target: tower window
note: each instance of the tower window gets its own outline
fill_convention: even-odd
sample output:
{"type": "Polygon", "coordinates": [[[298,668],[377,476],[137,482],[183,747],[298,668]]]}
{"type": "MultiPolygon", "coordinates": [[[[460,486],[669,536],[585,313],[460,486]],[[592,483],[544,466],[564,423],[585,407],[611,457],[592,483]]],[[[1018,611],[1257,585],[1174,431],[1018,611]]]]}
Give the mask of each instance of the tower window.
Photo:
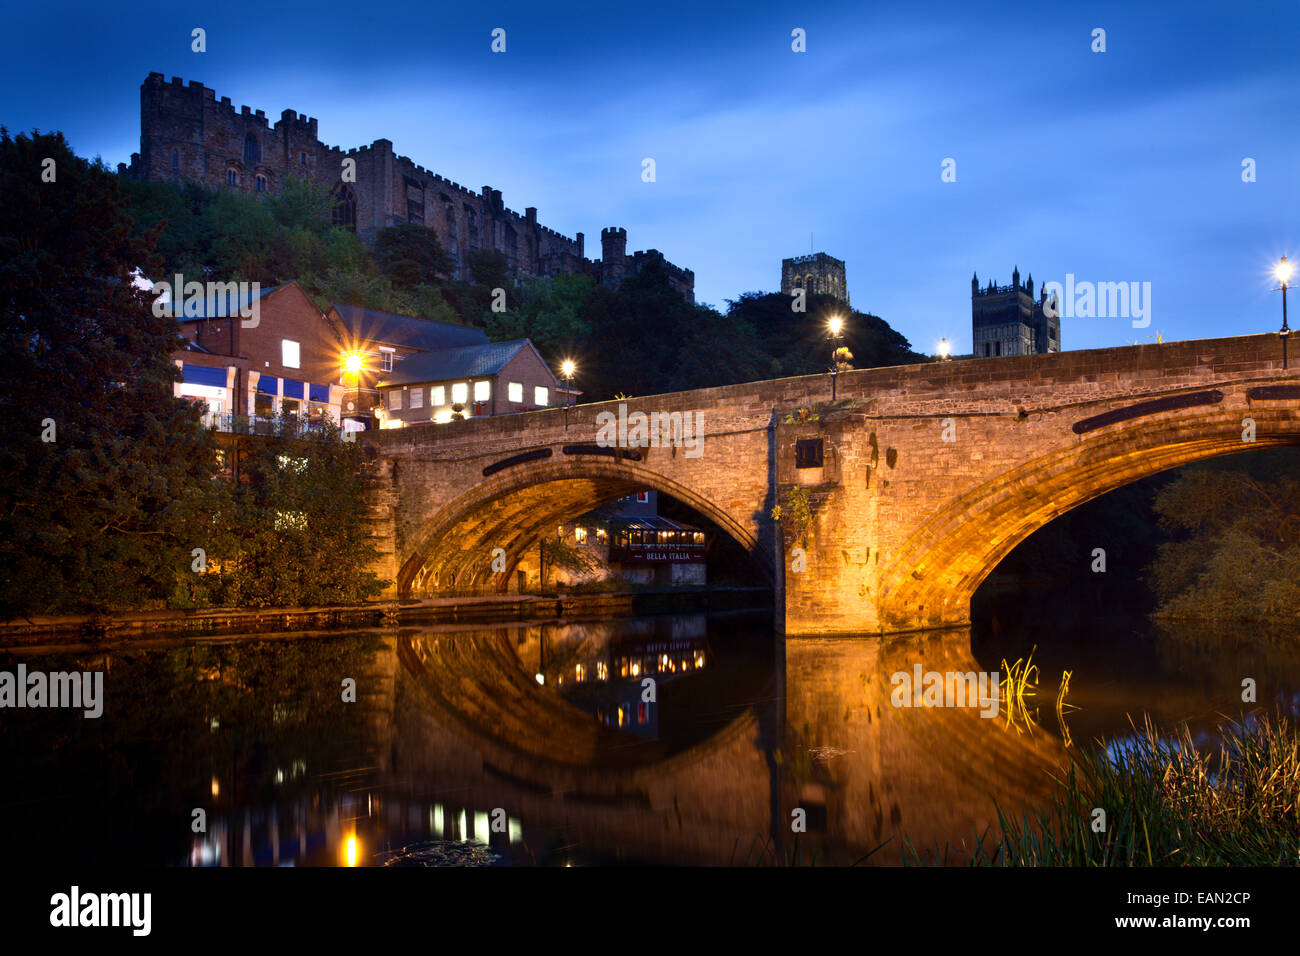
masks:
{"type": "Polygon", "coordinates": [[[300,164],[306,165],[307,161],[307,156],[305,152],[300,152],[300,164]]]}
{"type": "Polygon", "coordinates": [[[260,160],[260,146],[258,141],[254,134],[250,132],[246,136],[244,146],[244,157],[246,162],[256,162],[260,160]]]}
{"type": "Polygon", "coordinates": [[[232,167],[227,169],[227,184],[230,186],[239,186],[239,172],[234,168],[232,167]]]}
{"type": "Polygon", "coordinates": [[[333,211],[333,224],[354,232],[356,231],[356,200],[355,193],[349,185],[343,184],[336,194],[336,204],[333,211]]]}
{"type": "Polygon", "coordinates": [[[255,187],[257,192],[267,192],[267,180],[265,175],[257,174],[255,178],[255,187]]]}
{"type": "Polygon", "coordinates": [[[175,170],[179,168],[179,158],[178,151],[174,150],[172,154],[172,168],[175,170]]]}

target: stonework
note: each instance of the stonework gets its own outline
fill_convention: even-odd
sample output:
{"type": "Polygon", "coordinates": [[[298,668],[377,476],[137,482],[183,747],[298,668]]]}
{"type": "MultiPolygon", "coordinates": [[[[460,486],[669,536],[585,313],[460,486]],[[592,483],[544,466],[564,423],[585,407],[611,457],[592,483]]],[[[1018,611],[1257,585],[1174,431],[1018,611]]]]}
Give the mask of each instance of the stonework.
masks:
{"type": "Polygon", "coordinates": [[[198,183],[210,189],[230,189],[250,194],[278,192],[287,177],[303,178],[331,191],[336,198],[335,222],[369,239],[379,229],[409,221],[433,229],[453,262],[453,279],[468,280],[472,253],[492,249],[504,255],[511,277],[541,277],[584,273],[611,287],[652,261],[664,265],[676,290],[694,302],[694,277],[692,271],[672,265],[656,249],[627,255],[625,229],[604,229],[601,260],[586,259],[583,233],[570,238],[539,224],[535,207],[526,208],[523,215],[504,206],[502,192],[485,185],[476,193],[397,154],[388,138],[346,151],[319,141],[317,120],[286,108],[272,125],[262,110],[235,109],[227,96],[220,99],[201,83],[150,73],[141,87],[141,150],[118,170],[147,181],[198,183]],[[355,182],[343,181],[346,160],[355,164],[355,182]]]}
{"type": "Polygon", "coordinates": [[[702,412],[703,454],[690,458],[670,446],[633,449],[620,455],[594,445],[597,414],[617,409],[617,402],[576,406],[565,415],[560,409],[452,423],[433,432],[406,429],[365,436],[378,458],[382,478],[374,500],[374,531],[384,556],[377,568],[401,597],[505,590],[518,558],[544,533],[614,498],[648,488],[673,496],[711,520],[746,548],[776,589],[778,616],[787,634],[878,634],[966,624],[974,590],[1005,555],[1033,531],[1082,502],[1159,471],[1213,456],[1300,443],[1300,377],[1283,368],[1276,334],[849,371],[839,375],[840,402],[830,403],[827,376],[808,376],[649,397],[637,403],[640,411],[702,412]],[[806,496],[811,519],[804,527],[772,520],[774,506],[788,504],[792,490],[806,496]],[[821,441],[820,467],[798,468],[796,441],[821,441]],[[492,572],[492,548],[503,548],[511,568],[499,576],[492,572]],[[1254,442],[1242,441],[1245,418],[1255,421],[1254,442]]]}
{"type": "Polygon", "coordinates": [[[1061,351],[1060,323],[1059,315],[1046,315],[1046,288],[1040,289],[1040,299],[1035,303],[1032,274],[1022,286],[1017,266],[1013,271],[1011,286],[999,286],[990,281],[984,288],[980,287],[977,275],[972,276],[972,311],[973,355],[977,357],[997,357],[1015,355],[1043,354],[1061,351]]]}
{"type": "Polygon", "coordinates": [[[783,260],[782,265],[781,290],[783,294],[793,295],[796,289],[802,288],[809,294],[830,295],[842,301],[848,306],[850,302],[847,287],[845,262],[823,253],[817,253],[783,260]]]}

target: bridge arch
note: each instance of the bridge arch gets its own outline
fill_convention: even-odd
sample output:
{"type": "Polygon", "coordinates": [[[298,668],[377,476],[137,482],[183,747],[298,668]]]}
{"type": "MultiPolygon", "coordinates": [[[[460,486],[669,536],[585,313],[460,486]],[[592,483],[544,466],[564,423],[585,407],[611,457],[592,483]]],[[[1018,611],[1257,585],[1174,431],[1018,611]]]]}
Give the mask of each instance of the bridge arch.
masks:
{"type": "Polygon", "coordinates": [[[756,528],[724,507],[672,479],[633,462],[576,457],[567,460],[520,464],[490,476],[441,507],[418,529],[399,559],[396,585],[399,598],[450,593],[505,591],[525,550],[535,544],[544,533],[614,499],[650,488],[675,498],[709,519],[743,548],[770,583],[772,576],[770,562],[760,545],[756,528]],[[505,552],[507,566],[504,575],[492,572],[493,551],[498,547],[505,552]]]}
{"type": "Polygon", "coordinates": [[[1300,418],[1293,409],[1267,406],[1245,407],[1231,401],[1207,411],[1176,410],[1099,428],[1095,434],[1076,438],[975,486],[950,500],[911,534],[881,571],[877,616],[884,630],[907,630],[969,620],[970,602],[976,590],[1004,557],[1039,528],[1084,503],[1151,475],[1203,460],[1271,448],[1300,445],[1300,418]],[[1242,441],[1244,416],[1254,419],[1258,431],[1253,442],[1242,441]]]}

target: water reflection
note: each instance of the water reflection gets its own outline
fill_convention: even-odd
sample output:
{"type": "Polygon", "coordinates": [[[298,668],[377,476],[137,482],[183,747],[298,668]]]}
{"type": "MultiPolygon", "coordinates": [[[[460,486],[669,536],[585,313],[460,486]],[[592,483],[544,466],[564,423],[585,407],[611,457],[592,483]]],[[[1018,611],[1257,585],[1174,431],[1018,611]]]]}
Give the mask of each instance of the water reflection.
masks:
{"type": "Polygon", "coordinates": [[[430,628],[235,639],[84,654],[26,655],[29,668],[105,670],[105,713],[98,721],[55,710],[6,710],[0,804],[16,820],[19,859],[58,858],[89,863],[204,866],[573,864],[624,862],[718,864],[781,860],[851,863],[884,844],[870,862],[897,863],[905,837],[923,854],[946,846],[957,859],[996,820],[996,806],[1012,812],[1043,798],[1065,753],[1051,710],[1061,669],[1072,669],[1070,726],[1076,742],[1124,729],[1128,712],[1200,719],[1228,709],[1244,672],[1259,673],[1260,696],[1300,688],[1293,657],[1232,658],[1144,640],[1128,646],[1121,669],[1103,646],[1053,643],[1030,633],[973,636],[965,629],[897,639],[779,639],[768,615],[735,613],[470,629],[430,628]],[[995,668],[1035,646],[1042,674],[1037,727],[1021,733],[969,706],[895,706],[890,676],[900,672],[970,673],[995,668]],[[356,680],[355,703],[341,693],[346,678],[356,680]]]}

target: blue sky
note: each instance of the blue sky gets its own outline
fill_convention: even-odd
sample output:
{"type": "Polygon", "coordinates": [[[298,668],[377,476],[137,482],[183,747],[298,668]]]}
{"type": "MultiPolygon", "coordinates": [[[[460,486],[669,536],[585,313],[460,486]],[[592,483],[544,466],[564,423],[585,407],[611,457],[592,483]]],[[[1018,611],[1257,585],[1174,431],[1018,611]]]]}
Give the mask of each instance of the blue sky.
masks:
{"type": "Polygon", "coordinates": [[[777,290],[781,258],[816,249],[846,260],[853,305],[881,316],[926,352],[943,336],[970,351],[970,273],[1008,283],[1013,264],[1042,281],[1151,282],[1151,325],[1137,330],[1127,318],[1063,318],[1066,349],[1276,330],[1281,310],[1267,268],[1283,252],[1300,259],[1300,3],[1279,3],[705,4],[359,4],[134,4],[127,16],[109,4],[74,3],[8,3],[0,43],[0,122],[12,129],[62,129],[79,153],[117,163],[139,148],[139,85],[150,70],[199,82],[274,119],[287,107],[317,118],[322,141],[347,148],[385,137],[414,161],[474,189],[490,183],[513,210],[536,205],[541,223],[569,235],[583,231],[595,256],[602,226],[626,226],[629,250],[655,248],[695,272],[697,299],[719,307],[742,292],[777,290]],[[492,28],[506,29],[507,53],[489,52],[492,28]],[[193,27],[207,30],[207,53],[190,52],[193,27]],[[806,30],[807,53],[791,52],[791,30],[806,30]],[[1255,159],[1257,182],[1242,183],[1242,160],[1255,159]],[[1106,53],[1092,53],[1092,30],[1106,30],[1106,53]],[[657,182],[640,179],[645,156],[656,160],[657,182]],[[956,183],[940,181],[945,158],[956,160],[956,183]]]}

